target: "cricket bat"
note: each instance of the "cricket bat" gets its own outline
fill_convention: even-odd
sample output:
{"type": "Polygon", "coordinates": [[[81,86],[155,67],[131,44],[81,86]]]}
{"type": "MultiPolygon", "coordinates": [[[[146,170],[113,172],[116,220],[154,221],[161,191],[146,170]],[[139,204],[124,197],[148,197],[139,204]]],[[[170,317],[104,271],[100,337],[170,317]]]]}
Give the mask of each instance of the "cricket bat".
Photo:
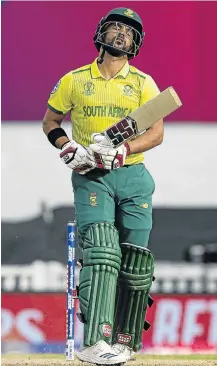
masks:
{"type": "Polygon", "coordinates": [[[153,124],[169,115],[180,107],[181,107],[182,103],[178,96],[173,87],[169,87],[154,98],[132,112],[123,119],[113,125],[104,131],[105,141],[106,145],[109,145],[113,147],[117,147],[121,145],[125,142],[140,134],[152,126],[153,124]]]}

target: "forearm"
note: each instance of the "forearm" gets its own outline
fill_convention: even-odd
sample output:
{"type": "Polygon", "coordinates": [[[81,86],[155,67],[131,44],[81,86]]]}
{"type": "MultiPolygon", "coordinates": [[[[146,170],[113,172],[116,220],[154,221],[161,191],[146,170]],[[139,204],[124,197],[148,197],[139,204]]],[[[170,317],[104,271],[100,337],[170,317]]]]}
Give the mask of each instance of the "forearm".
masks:
{"type": "MultiPolygon", "coordinates": [[[[43,130],[46,135],[47,136],[49,132],[57,128],[60,128],[60,123],[59,123],[55,121],[43,121],[43,130]]],[[[63,136],[59,138],[58,138],[55,143],[56,147],[60,149],[65,143],[69,141],[69,138],[67,136],[63,136]]]]}
{"type": "MultiPolygon", "coordinates": [[[[63,120],[65,117],[63,114],[59,115],[55,113],[48,109],[47,108],[43,121],[43,130],[47,137],[51,131],[61,127],[61,124],[63,120]]],[[[57,138],[55,142],[55,146],[60,149],[65,143],[69,141],[69,138],[66,136],[62,136],[58,138],[57,138]]]]}
{"type": "Polygon", "coordinates": [[[154,125],[150,128],[144,133],[133,140],[128,142],[130,148],[131,154],[139,153],[147,151],[161,144],[163,140],[163,121],[161,120],[154,125]]]}
{"type": "Polygon", "coordinates": [[[52,130],[56,128],[59,128],[60,126],[60,122],[59,122],[52,120],[43,120],[43,130],[46,135],[48,135],[48,133],[52,130]]]}

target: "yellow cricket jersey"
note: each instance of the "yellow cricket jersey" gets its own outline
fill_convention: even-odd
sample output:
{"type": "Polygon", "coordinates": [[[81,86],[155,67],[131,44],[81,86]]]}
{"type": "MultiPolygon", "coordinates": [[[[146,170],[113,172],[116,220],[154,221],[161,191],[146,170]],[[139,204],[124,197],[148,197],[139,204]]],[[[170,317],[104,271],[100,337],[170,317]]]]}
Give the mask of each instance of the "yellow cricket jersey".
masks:
{"type": "MultiPolygon", "coordinates": [[[[153,79],[148,75],[131,66],[127,62],[121,70],[112,79],[106,80],[99,71],[96,59],[92,64],[84,66],[68,73],[62,77],[53,90],[48,101],[48,107],[55,112],[65,114],[70,111],[72,124],[72,131],[73,139],[78,143],[82,145],[87,146],[92,143],[91,137],[92,133],[100,133],[110,126],[117,122],[128,114],[154,97],[159,94],[159,90],[153,79]]],[[[125,164],[137,164],[143,162],[144,157],[142,153],[129,155],[126,159],[125,164]]]]}

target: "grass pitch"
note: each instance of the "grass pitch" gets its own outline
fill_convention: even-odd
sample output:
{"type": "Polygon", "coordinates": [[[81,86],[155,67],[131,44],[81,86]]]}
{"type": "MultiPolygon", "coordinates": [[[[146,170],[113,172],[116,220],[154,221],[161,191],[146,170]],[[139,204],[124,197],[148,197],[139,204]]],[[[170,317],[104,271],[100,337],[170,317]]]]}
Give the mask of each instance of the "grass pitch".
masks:
{"type": "MultiPolygon", "coordinates": [[[[206,355],[202,354],[184,355],[147,355],[141,354],[136,356],[136,360],[132,360],[127,362],[126,366],[188,366],[192,365],[199,366],[217,366],[217,355],[206,355]]],[[[28,355],[12,354],[2,356],[2,365],[27,365],[39,365],[58,366],[62,365],[81,366],[88,366],[92,364],[90,364],[81,362],[75,358],[75,361],[66,361],[64,355],[28,355]]]]}

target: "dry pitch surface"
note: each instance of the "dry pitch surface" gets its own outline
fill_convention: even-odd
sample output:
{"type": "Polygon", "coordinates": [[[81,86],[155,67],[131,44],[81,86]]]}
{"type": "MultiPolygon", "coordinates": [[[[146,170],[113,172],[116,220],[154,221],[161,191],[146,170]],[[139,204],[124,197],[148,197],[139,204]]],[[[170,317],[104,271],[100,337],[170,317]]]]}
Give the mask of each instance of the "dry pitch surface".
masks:
{"type": "MultiPolygon", "coordinates": [[[[163,356],[137,355],[136,360],[127,362],[126,366],[188,366],[192,365],[199,366],[217,366],[217,355],[175,355],[163,356]]],[[[90,366],[91,364],[79,362],[78,360],[72,361],[66,361],[64,356],[60,355],[6,355],[2,357],[1,364],[4,365],[38,365],[61,366],[59,365],[84,366],[90,366]]]]}

